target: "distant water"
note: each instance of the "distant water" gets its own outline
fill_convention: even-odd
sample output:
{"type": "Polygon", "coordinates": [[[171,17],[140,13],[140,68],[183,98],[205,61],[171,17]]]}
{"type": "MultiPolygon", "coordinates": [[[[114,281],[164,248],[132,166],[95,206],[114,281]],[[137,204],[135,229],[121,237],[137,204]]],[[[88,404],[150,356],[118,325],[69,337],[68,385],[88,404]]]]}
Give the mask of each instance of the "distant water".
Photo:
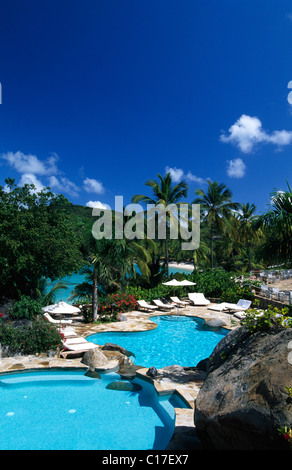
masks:
{"type": "MultiPolygon", "coordinates": [[[[53,281],[48,283],[48,291],[58,282],[60,281],[68,286],[64,289],[57,291],[55,299],[55,302],[64,301],[71,304],[74,302],[69,299],[75,286],[80,283],[84,282],[84,275],[80,273],[74,273],[70,276],[66,276],[58,281],[53,281]]],[[[181,273],[190,274],[191,270],[186,270],[182,268],[174,268],[170,267],[169,270],[170,274],[181,273]]]]}

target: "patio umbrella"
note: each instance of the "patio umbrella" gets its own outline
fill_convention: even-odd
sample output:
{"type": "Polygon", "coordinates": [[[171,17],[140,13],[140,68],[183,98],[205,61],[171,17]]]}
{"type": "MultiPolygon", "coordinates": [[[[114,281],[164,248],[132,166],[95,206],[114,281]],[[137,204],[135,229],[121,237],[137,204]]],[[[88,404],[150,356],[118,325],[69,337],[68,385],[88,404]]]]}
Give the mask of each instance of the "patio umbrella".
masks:
{"type": "Polygon", "coordinates": [[[182,285],[181,282],[175,279],[173,279],[169,281],[162,283],[165,285],[173,286],[177,286],[178,287],[182,285]]]}
{"type": "Polygon", "coordinates": [[[75,314],[80,313],[80,309],[69,304],[63,301],[60,301],[60,302],[41,308],[44,313],[46,312],[54,314],[60,314],[60,321],[61,319],[61,315],[64,314],[75,314]]]}
{"type": "MultiPolygon", "coordinates": [[[[195,285],[197,284],[193,282],[186,279],[181,281],[181,286],[186,286],[184,287],[195,285]]],[[[185,295],[186,293],[186,288],[185,290],[185,295]]]]}
{"type": "Polygon", "coordinates": [[[197,284],[191,281],[185,280],[181,281],[180,280],[180,285],[183,286],[188,286],[195,285],[197,284]]]}

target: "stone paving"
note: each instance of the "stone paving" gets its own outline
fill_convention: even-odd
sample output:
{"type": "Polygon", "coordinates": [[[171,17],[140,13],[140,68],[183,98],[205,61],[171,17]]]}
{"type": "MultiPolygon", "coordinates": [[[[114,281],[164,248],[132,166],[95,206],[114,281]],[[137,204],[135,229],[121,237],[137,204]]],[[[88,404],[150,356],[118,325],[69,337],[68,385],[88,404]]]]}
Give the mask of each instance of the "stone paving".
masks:
{"type": "MultiPolygon", "coordinates": [[[[169,449],[184,449],[193,448],[195,441],[195,428],[193,423],[195,399],[203,382],[203,379],[181,369],[184,376],[184,381],[176,375],[164,377],[151,378],[146,375],[147,369],[142,367],[136,371],[138,376],[153,383],[158,394],[166,394],[175,392],[180,395],[188,405],[188,408],[176,408],[176,423],[173,437],[169,445],[169,449]]],[[[77,334],[85,338],[89,335],[95,333],[108,331],[143,331],[156,328],[156,324],[150,319],[152,316],[165,315],[167,312],[157,311],[149,313],[140,311],[134,311],[124,314],[126,320],[112,323],[102,324],[87,324],[80,321],[73,320],[72,326],[77,334]]],[[[3,358],[0,361],[0,373],[10,372],[21,370],[56,368],[83,368],[87,371],[88,367],[81,362],[82,357],[70,358],[65,359],[57,356],[51,356],[40,355],[38,356],[23,356],[3,358]]],[[[215,318],[223,320],[225,324],[224,328],[232,329],[239,325],[239,320],[231,314],[209,310],[205,307],[190,306],[178,309],[174,308],[169,314],[176,314],[199,317],[207,321],[215,318]]],[[[120,357],[118,353],[102,350],[108,359],[108,369],[113,370],[118,370],[120,357]]]]}

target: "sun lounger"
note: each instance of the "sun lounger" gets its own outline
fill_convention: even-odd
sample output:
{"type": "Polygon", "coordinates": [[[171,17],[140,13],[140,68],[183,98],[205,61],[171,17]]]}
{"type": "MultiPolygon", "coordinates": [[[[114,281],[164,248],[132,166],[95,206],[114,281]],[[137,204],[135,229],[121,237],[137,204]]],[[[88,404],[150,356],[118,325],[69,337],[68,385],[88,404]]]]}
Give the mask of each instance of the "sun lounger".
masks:
{"type": "MultiPolygon", "coordinates": [[[[247,313],[244,311],[242,312],[236,312],[235,311],[234,316],[240,319],[244,319],[246,317],[247,313]]],[[[259,310],[256,315],[258,316],[262,316],[264,314],[262,310],[259,310]]]]}
{"type": "Polygon", "coordinates": [[[75,357],[79,357],[81,356],[89,350],[92,349],[99,347],[96,344],[89,342],[85,339],[81,337],[76,337],[78,338],[66,338],[63,342],[63,346],[65,349],[60,352],[60,356],[66,359],[69,356],[75,357]]]}
{"type": "Polygon", "coordinates": [[[189,293],[188,295],[189,299],[193,302],[194,305],[199,306],[206,306],[210,304],[210,300],[206,299],[203,293],[189,293]]]}
{"type": "Polygon", "coordinates": [[[96,348],[98,347],[96,344],[89,342],[83,338],[78,337],[80,338],[68,339],[64,341],[63,342],[63,346],[67,349],[71,351],[86,351],[90,349],[96,348]]]}
{"type": "Polygon", "coordinates": [[[209,310],[215,310],[213,311],[224,312],[222,311],[226,310],[225,304],[223,301],[222,303],[212,304],[209,306],[208,307],[209,310]]]}
{"type": "Polygon", "coordinates": [[[170,298],[172,301],[173,302],[178,305],[182,307],[189,305],[189,303],[185,301],[180,300],[178,297],[170,297],[170,298]]]}
{"type": "Polygon", "coordinates": [[[250,306],[252,302],[248,300],[241,299],[236,303],[238,304],[229,303],[225,303],[225,311],[243,311],[247,310],[250,306]]]}
{"type": "Polygon", "coordinates": [[[170,310],[174,308],[174,305],[169,305],[165,304],[158,299],[154,300],[153,301],[158,308],[162,310],[170,310]]]}
{"type": "Polygon", "coordinates": [[[72,320],[56,320],[52,318],[49,314],[49,312],[48,314],[47,312],[43,314],[46,319],[50,322],[56,324],[71,324],[72,322],[72,320]]]}
{"type": "Polygon", "coordinates": [[[138,300],[137,302],[139,306],[143,309],[145,309],[149,311],[156,310],[157,308],[157,306],[151,305],[146,302],[147,301],[142,300],[138,300]]]}
{"type": "Polygon", "coordinates": [[[73,337],[77,336],[77,335],[74,329],[70,327],[61,327],[57,330],[66,338],[73,337]]]}
{"type": "Polygon", "coordinates": [[[77,344],[89,344],[89,342],[85,339],[82,337],[78,337],[74,338],[69,338],[65,340],[64,339],[64,343],[66,343],[66,345],[77,344]]]}

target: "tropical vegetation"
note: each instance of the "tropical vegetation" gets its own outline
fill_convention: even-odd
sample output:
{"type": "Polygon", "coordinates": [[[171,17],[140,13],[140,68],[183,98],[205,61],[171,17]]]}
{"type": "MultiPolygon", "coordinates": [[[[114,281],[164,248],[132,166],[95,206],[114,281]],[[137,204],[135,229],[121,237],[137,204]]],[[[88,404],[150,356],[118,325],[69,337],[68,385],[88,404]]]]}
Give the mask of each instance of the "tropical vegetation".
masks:
{"type": "MultiPolygon", "coordinates": [[[[29,312],[28,298],[45,306],[53,302],[58,288],[63,288],[62,284],[57,285],[50,293],[47,288],[47,280],[56,281],[74,272],[84,273],[84,282],[76,287],[72,293],[72,301],[90,304],[92,308],[88,319],[96,320],[102,309],[109,315],[112,302],[119,306],[115,310],[123,311],[122,305],[112,301],[111,295],[124,295],[147,299],[167,296],[171,291],[163,282],[171,277],[169,267],[170,261],[188,261],[193,263],[193,271],[188,278],[196,283],[195,290],[204,292],[206,296],[231,301],[248,296],[248,286],[240,287],[236,280],[240,274],[248,274],[255,269],[267,269],[270,265],[291,266],[292,258],[292,192],[288,182],[286,190],[272,191],[269,209],[263,214],[258,214],[254,203],[233,201],[231,190],[223,183],[208,181],[206,186],[195,191],[193,203],[200,204],[201,215],[200,228],[200,245],[196,250],[182,251],[180,235],[177,239],[170,238],[171,223],[178,223],[173,213],[166,213],[166,240],[160,240],[156,231],[155,237],[147,238],[147,232],[137,239],[115,239],[113,232],[112,238],[96,239],[91,233],[93,220],[90,208],[72,205],[63,195],[55,195],[47,188],[38,193],[33,185],[17,186],[13,179],[7,179],[5,188],[0,186],[0,297],[22,302],[21,312],[29,312]]],[[[189,189],[185,181],[176,184],[169,173],[164,176],[158,174],[156,179],[149,179],[145,184],[150,193],[134,195],[131,202],[137,203],[169,206],[173,204],[186,203],[189,189]]],[[[183,223],[191,225],[191,220],[187,219],[183,223]]],[[[159,225],[159,215],[155,214],[156,220],[159,225]]],[[[125,217],[124,224],[129,220],[125,217]]]]}

